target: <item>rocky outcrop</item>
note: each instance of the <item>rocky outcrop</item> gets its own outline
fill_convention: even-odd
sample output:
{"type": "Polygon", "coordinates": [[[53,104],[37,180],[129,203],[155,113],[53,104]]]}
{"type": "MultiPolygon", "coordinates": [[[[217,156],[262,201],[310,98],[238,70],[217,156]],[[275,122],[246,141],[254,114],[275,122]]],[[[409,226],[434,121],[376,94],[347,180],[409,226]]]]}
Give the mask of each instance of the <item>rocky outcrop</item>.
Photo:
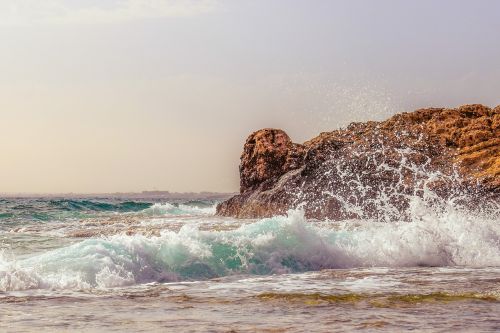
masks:
{"type": "Polygon", "coordinates": [[[399,218],[409,209],[412,198],[433,196],[446,197],[472,194],[498,199],[500,189],[500,106],[493,109],[480,105],[466,105],[455,109],[433,108],[398,114],[383,122],[352,123],[347,128],[324,133],[302,144],[294,144],[284,131],[276,129],[264,129],[251,134],[245,144],[240,166],[240,194],[220,204],[217,208],[217,215],[245,218],[265,217],[285,213],[288,209],[303,206],[307,217],[322,219],[374,218],[383,219],[399,218]]]}
{"type": "Polygon", "coordinates": [[[304,153],[304,147],[298,144],[294,144],[289,137],[284,131],[275,129],[264,129],[251,134],[245,144],[240,166],[240,192],[244,192],[254,190],[260,186],[262,190],[267,189],[274,184],[274,180],[278,178],[289,171],[299,168],[302,164],[304,153]]]}

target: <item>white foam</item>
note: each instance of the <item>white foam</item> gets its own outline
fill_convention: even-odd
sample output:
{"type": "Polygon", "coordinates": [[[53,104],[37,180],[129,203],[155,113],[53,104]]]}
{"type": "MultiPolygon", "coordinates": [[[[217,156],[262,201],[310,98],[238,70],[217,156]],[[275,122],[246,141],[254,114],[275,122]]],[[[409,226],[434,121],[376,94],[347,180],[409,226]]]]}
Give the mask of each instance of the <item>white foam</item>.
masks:
{"type": "Polygon", "coordinates": [[[208,207],[200,207],[182,204],[175,205],[171,203],[166,203],[162,204],[156,203],[150,207],[144,210],[143,209],[143,213],[154,216],[175,215],[214,215],[216,211],[216,205],[208,207]]]}
{"type": "Polygon", "coordinates": [[[449,266],[462,265],[474,267],[489,266],[500,266],[500,226],[497,219],[468,214],[460,210],[450,207],[438,213],[431,210],[421,213],[410,222],[388,223],[369,221],[355,221],[340,223],[333,223],[328,227],[316,226],[305,220],[302,210],[290,211],[288,215],[265,219],[252,224],[244,225],[234,231],[202,231],[191,225],[184,225],[179,232],[166,231],[157,237],[117,235],[105,238],[91,239],[26,259],[18,260],[0,254],[0,291],[44,288],[67,289],[106,288],[158,281],[196,280],[238,273],[263,274],[275,274],[336,268],[371,267],[449,266]]]}

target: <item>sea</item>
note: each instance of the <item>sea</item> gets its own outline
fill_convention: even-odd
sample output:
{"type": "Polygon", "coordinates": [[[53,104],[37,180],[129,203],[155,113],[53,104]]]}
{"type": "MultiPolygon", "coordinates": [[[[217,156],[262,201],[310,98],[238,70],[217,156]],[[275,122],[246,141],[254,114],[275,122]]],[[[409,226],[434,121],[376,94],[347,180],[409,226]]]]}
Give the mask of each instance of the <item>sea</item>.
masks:
{"type": "Polygon", "coordinates": [[[449,202],[437,209],[415,199],[410,215],[398,221],[358,219],[336,221],[307,219],[300,207],[280,216],[260,219],[238,219],[215,216],[217,200],[159,200],[111,197],[60,197],[0,198],[0,332],[404,332],[500,332],[500,207],[471,211],[449,202]]]}

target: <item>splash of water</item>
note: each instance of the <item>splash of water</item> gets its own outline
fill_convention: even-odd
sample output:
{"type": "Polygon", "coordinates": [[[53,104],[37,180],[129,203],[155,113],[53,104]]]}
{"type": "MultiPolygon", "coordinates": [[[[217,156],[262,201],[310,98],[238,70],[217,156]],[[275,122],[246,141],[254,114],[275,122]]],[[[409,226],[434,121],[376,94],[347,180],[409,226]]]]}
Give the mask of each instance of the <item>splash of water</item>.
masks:
{"type": "Polygon", "coordinates": [[[38,288],[72,289],[77,288],[104,288],[159,281],[199,280],[235,274],[259,274],[264,275],[338,268],[385,266],[393,267],[466,265],[471,266],[500,266],[500,226],[497,219],[486,216],[469,215],[450,206],[444,211],[427,211],[413,222],[383,223],[363,223],[357,220],[334,223],[327,227],[311,224],[304,217],[303,210],[290,210],[287,216],[280,216],[262,220],[231,231],[202,231],[191,225],[184,225],[179,232],[163,231],[159,237],[116,235],[108,237],[91,239],[22,260],[16,260],[3,254],[0,259],[0,290],[20,290],[38,288]]]}
{"type": "Polygon", "coordinates": [[[320,165],[316,165],[313,161],[307,162],[297,179],[292,177],[284,184],[285,192],[291,197],[292,207],[296,208],[305,207],[311,216],[336,216],[337,220],[356,219],[394,222],[403,220],[410,221],[415,220],[422,211],[445,211],[450,205],[460,210],[472,210],[476,213],[491,214],[500,217],[500,203],[498,195],[478,201],[477,196],[481,195],[481,187],[473,183],[472,179],[465,179],[459,172],[459,165],[439,160],[439,155],[453,154],[442,147],[433,147],[427,142],[429,138],[418,131],[410,132],[404,131],[393,133],[391,139],[386,138],[389,134],[378,125],[356,125],[352,127],[361,126],[356,131],[366,131],[365,135],[352,142],[349,132],[339,132],[329,139],[331,143],[321,148],[320,155],[325,155],[320,165]],[[347,144],[344,136],[349,135],[347,144]],[[305,181],[300,177],[309,179],[305,181]]]}

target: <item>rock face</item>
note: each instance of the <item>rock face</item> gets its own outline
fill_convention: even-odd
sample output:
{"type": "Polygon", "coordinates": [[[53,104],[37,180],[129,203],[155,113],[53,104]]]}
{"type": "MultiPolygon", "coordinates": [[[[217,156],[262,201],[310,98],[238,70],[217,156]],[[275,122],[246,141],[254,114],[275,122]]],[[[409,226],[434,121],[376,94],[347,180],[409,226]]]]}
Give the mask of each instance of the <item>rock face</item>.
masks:
{"type": "Polygon", "coordinates": [[[433,108],[398,114],[383,122],[352,123],[347,128],[324,133],[302,144],[294,144],[284,131],[276,129],[264,129],[251,134],[245,144],[240,166],[240,194],[220,204],[217,208],[217,215],[244,218],[266,217],[285,213],[289,208],[303,207],[307,217],[313,218],[338,220],[352,218],[398,219],[410,208],[413,197],[429,197],[429,193],[441,197],[459,196],[468,194],[496,200],[500,197],[500,106],[493,109],[480,105],[466,105],[455,109],[433,108]]]}
{"type": "Polygon", "coordinates": [[[263,129],[250,135],[245,144],[241,160],[240,171],[240,192],[245,192],[250,190],[254,190],[260,186],[263,190],[274,184],[274,180],[284,174],[301,166],[304,153],[304,149],[302,145],[294,144],[285,132],[281,130],[271,129],[263,129]]]}

